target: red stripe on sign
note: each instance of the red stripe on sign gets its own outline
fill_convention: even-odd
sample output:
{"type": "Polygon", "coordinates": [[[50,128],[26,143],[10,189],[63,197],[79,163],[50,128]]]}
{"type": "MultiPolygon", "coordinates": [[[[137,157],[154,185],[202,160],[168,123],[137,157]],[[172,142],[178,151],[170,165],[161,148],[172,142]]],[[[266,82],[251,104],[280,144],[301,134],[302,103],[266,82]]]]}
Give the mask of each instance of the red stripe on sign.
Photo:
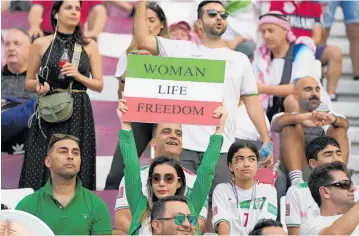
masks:
{"type": "Polygon", "coordinates": [[[152,123],[175,123],[180,124],[203,125],[210,125],[212,126],[219,125],[220,119],[213,117],[213,113],[221,104],[221,102],[210,102],[196,101],[178,100],[132,97],[124,97],[126,100],[126,105],[129,109],[123,116],[124,121],[152,123]]]}

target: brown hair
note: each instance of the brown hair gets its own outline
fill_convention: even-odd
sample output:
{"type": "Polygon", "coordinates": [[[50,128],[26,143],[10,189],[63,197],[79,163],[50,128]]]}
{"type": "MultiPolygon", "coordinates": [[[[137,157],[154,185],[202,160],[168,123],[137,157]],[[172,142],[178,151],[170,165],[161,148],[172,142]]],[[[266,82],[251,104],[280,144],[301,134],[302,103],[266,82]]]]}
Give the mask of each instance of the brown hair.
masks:
{"type": "MultiPolygon", "coordinates": [[[[161,30],[158,36],[165,38],[169,38],[168,25],[167,19],[162,8],[155,2],[149,2],[147,5],[147,9],[150,9],[154,11],[159,19],[160,19],[161,23],[163,23],[164,26],[161,30]]],[[[135,50],[139,49],[139,48],[137,44],[133,38],[131,42],[131,43],[127,50],[127,54],[129,54],[133,52],[135,50]]]]}

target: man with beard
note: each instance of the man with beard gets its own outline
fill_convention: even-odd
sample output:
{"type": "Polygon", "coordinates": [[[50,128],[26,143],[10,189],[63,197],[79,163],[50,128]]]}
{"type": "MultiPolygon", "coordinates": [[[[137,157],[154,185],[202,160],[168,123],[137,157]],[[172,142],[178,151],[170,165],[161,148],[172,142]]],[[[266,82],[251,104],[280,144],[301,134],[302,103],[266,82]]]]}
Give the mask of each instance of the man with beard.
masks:
{"type": "MultiPolygon", "coordinates": [[[[235,141],[236,127],[236,114],[237,106],[241,96],[242,96],[249,115],[259,134],[263,143],[263,148],[271,147],[271,141],[266,126],[263,109],[258,98],[258,93],[256,83],[251,65],[247,56],[243,54],[229,49],[221,36],[225,32],[227,25],[226,19],[228,15],[225,11],[223,4],[219,1],[204,1],[199,4],[197,11],[198,18],[196,23],[202,29],[202,43],[198,45],[189,41],[185,41],[171,40],[160,37],[155,37],[150,35],[146,22],[146,1],[139,1],[138,4],[134,24],[134,37],[139,47],[148,51],[152,54],[168,57],[187,58],[194,58],[218,60],[225,60],[226,64],[224,84],[224,94],[223,101],[228,114],[224,135],[224,141],[221,152],[221,156],[217,164],[215,177],[213,183],[212,190],[218,183],[227,182],[230,175],[227,167],[226,156],[230,146],[235,141]]],[[[180,160],[184,167],[195,173],[200,165],[205,151],[208,144],[209,136],[215,132],[215,126],[187,125],[183,125],[183,149],[181,153],[180,160]]],[[[265,165],[270,165],[273,159],[272,150],[269,149],[265,165]]]]}
{"type": "Polygon", "coordinates": [[[301,225],[299,235],[359,235],[359,202],[355,203],[354,200],[354,194],[355,188],[345,165],[341,162],[335,162],[318,166],[311,174],[308,184],[313,198],[320,208],[320,214],[319,216],[306,221],[301,225]]]}
{"type": "MultiPolygon", "coordinates": [[[[273,131],[281,134],[281,151],[283,160],[289,172],[294,171],[299,171],[301,172],[306,165],[306,160],[305,149],[308,143],[318,136],[329,136],[337,140],[340,145],[342,153],[342,157],[345,164],[348,162],[348,156],[349,144],[347,135],[348,123],[345,118],[331,112],[325,111],[320,107],[320,87],[318,81],[312,77],[306,76],[295,81],[293,96],[298,103],[299,108],[299,112],[285,113],[280,113],[274,116],[271,125],[273,131]]],[[[304,182],[302,177],[290,181],[292,185],[299,183],[304,182]]]]}
{"type": "Polygon", "coordinates": [[[37,217],[50,227],[53,232],[57,235],[112,235],[112,226],[109,212],[105,203],[96,195],[82,186],[82,181],[77,177],[81,163],[80,142],[78,138],[74,136],[65,134],[54,134],[51,138],[48,149],[48,153],[45,159],[45,164],[50,170],[51,176],[45,186],[34,193],[26,197],[16,205],[16,210],[27,212],[37,217]]]}

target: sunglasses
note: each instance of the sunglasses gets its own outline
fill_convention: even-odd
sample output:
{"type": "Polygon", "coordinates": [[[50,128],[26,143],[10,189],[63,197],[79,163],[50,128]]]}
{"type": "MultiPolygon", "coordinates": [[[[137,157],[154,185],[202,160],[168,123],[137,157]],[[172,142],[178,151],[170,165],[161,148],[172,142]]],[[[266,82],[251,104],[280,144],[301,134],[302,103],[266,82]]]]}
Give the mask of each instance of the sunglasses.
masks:
{"type": "Polygon", "coordinates": [[[218,11],[214,9],[208,9],[207,12],[208,16],[212,18],[216,17],[218,13],[222,19],[225,20],[227,19],[228,15],[228,13],[224,11],[218,11]]]}
{"type": "Polygon", "coordinates": [[[192,214],[186,216],[184,213],[179,213],[174,216],[175,217],[165,218],[157,218],[157,220],[170,220],[174,219],[175,220],[175,224],[179,226],[183,225],[185,221],[185,218],[188,217],[187,218],[191,226],[195,226],[198,222],[198,219],[196,215],[192,215],[192,214]]]}
{"type": "Polygon", "coordinates": [[[269,16],[273,16],[280,19],[287,21],[288,21],[287,16],[286,16],[282,14],[272,13],[269,13],[259,16],[259,20],[263,18],[264,17],[269,16]]]}
{"type": "Polygon", "coordinates": [[[334,187],[346,190],[350,190],[352,188],[353,184],[352,180],[345,180],[341,181],[334,183],[326,185],[323,186],[325,187],[334,187]]]}
{"type": "Polygon", "coordinates": [[[57,142],[64,139],[70,139],[78,143],[80,143],[80,139],[77,137],[72,135],[66,134],[62,134],[56,133],[58,134],[53,134],[49,142],[48,149],[48,150],[57,142]]]}
{"type": "MultiPolygon", "coordinates": [[[[166,174],[163,176],[159,174],[154,174],[151,178],[152,184],[159,184],[161,181],[162,180],[167,184],[172,184],[174,182],[175,178],[173,174],[166,174]]],[[[180,179],[180,177],[177,177],[177,179],[180,179]]]]}

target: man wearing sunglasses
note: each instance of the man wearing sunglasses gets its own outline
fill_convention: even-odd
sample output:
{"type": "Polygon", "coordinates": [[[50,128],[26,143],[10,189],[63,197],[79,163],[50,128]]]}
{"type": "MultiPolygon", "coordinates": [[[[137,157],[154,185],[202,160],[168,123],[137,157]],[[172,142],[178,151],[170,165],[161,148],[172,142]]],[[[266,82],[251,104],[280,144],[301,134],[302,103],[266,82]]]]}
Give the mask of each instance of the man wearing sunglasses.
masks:
{"type": "Polygon", "coordinates": [[[308,185],[314,199],[320,208],[320,215],[314,218],[309,219],[302,224],[300,228],[300,235],[359,235],[359,202],[355,203],[354,198],[354,194],[355,188],[345,165],[341,162],[334,162],[332,163],[324,164],[314,169],[309,179],[308,185]]]}
{"type": "MultiPolygon", "coordinates": [[[[307,183],[305,182],[290,187],[286,195],[286,215],[285,219],[289,235],[298,235],[300,226],[303,222],[311,217],[319,215],[319,208],[317,204],[314,200],[311,194],[307,183]]],[[[327,163],[331,163],[335,161],[339,161],[343,162],[342,153],[339,143],[332,137],[325,136],[313,139],[308,145],[306,149],[306,155],[309,166],[313,169],[317,167],[327,163]]]]}
{"type": "Polygon", "coordinates": [[[186,201],[186,197],[176,195],[174,196],[170,196],[160,199],[153,205],[151,213],[151,227],[153,235],[194,235],[195,229],[198,219],[196,215],[192,215],[186,201]]]}
{"type": "MultiPolygon", "coordinates": [[[[225,60],[226,64],[224,86],[224,104],[228,113],[228,118],[226,125],[224,136],[224,142],[221,151],[221,156],[218,163],[212,189],[218,184],[227,181],[230,174],[227,167],[226,156],[230,146],[235,141],[236,131],[236,117],[237,106],[241,96],[248,110],[248,114],[259,133],[264,147],[270,146],[271,141],[268,132],[265,121],[263,109],[259,101],[256,83],[251,65],[247,56],[243,54],[229,49],[224,41],[221,37],[226,30],[227,24],[226,20],[228,15],[225,11],[223,4],[219,1],[204,1],[199,4],[197,11],[198,18],[196,23],[200,28],[202,32],[202,42],[200,45],[187,41],[170,40],[159,37],[150,36],[146,22],[146,1],[140,1],[138,2],[134,25],[134,38],[140,47],[147,50],[153,54],[167,57],[188,58],[194,58],[218,60],[225,60]]],[[[215,132],[215,126],[183,125],[183,149],[180,159],[182,164],[188,169],[195,173],[199,167],[205,151],[208,145],[208,137],[215,132]]],[[[273,161],[272,151],[269,151],[266,160],[265,165],[271,165],[273,161]]]]}
{"type": "Polygon", "coordinates": [[[79,173],[81,162],[80,140],[75,136],[64,134],[54,134],[51,138],[48,148],[48,153],[44,160],[46,167],[50,169],[51,176],[45,186],[41,188],[37,191],[21,200],[16,207],[16,210],[27,212],[37,217],[50,227],[53,232],[57,235],[112,235],[112,227],[110,215],[106,205],[103,200],[93,193],[82,186],[82,182],[77,175],[79,173]]]}
{"type": "MultiPolygon", "coordinates": [[[[155,158],[161,156],[167,156],[172,157],[179,161],[179,158],[182,151],[182,133],[183,133],[181,125],[177,124],[163,123],[158,123],[160,124],[155,124],[153,129],[151,145],[154,149],[154,154],[155,158]]],[[[115,214],[116,224],[116,229],[123,232],[127,233],[129,229],[132,219],[128,201],[126,194],[125,185],[126,178],[124,177],[121,181],[119,188],[119,192],[117,196],[115,207],[116,215],[115,214]]],[[[147,180],[149,173],[149,165],[148,165],[141,168],[141,178],[143,193],[147,196],[147,180]]],[[[185,173],[187,189],[191,190],[196,179],[196,174],[195,174],[183,167],[184,173],[185,173]]],[[[204,232],[208,211],[208,205],[206,204],[202,209],[198,220],[199,222],[201,232],[204,232]]]]}

